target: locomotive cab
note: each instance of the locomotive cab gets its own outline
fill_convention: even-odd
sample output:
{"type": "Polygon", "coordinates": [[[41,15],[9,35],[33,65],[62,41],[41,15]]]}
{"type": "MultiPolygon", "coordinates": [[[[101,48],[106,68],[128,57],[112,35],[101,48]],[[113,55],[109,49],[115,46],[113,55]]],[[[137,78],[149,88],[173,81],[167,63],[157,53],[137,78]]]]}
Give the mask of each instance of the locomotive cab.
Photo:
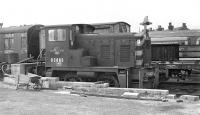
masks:
{"type": "Polygon", "coordinates": [[[82,49],[77,49],[76,51],[76,38],[75,34],[79,34],[90,33],[94,30],[93,26],[92,26],[85,24],[76,24],[72,25],[67,25],[47,26],[43,28],[44,33],[45,31],[46,43],[46,67],[63,67],[74,66],[78,66],[80,65],[80,61],[79,60],[77,55],[83,55],[85,51],[82,49]],[[73,63],[74,61],[75,65],[71,63],[73,63]]]}

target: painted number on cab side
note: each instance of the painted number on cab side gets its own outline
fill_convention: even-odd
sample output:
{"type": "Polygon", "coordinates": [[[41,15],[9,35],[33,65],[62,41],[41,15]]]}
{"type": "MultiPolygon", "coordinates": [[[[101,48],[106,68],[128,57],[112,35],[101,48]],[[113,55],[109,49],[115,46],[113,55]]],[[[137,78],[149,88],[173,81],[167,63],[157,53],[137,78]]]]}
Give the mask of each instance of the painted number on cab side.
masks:
{"type": "Polygon", "coordinates": [[[51,58],[51,62],[59,63],[62,62],[60,63],[64,62],[64,59],[62,58],[51,58]]]}

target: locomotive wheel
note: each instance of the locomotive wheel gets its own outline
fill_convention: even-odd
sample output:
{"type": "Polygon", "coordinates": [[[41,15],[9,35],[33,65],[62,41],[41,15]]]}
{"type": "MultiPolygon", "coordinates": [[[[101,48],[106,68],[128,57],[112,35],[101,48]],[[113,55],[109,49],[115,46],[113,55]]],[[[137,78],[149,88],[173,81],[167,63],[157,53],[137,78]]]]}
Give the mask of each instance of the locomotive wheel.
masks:
{"type": "Polygon", "coordinates": [[[74,73],[69,73],[65,75],[64,74],[63,79],[64,81],[68,81],[75,82],[81,82],[83,80],[79,77],[76,77],[78,76],[74,73]]]}
{"type": "Polygon", "coordinates": [[[109,83],[109,87],[119,87],[119,83],[116,78],[112,75],[101,75],[103,76],[98,77],[97,81],[102,81],[106,83],[109,83]]]}

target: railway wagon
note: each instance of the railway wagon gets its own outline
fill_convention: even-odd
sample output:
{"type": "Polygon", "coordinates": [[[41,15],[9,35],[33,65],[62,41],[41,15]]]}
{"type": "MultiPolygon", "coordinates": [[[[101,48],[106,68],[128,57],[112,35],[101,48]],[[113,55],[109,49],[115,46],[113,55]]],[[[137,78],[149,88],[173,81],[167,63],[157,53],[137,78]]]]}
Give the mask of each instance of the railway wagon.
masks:
{"type": "Polygon", "coordinates": [[[194,87],[199,88],[200,80],[200,47],[199,43],[200,37],[200,31],[198,30],[166,30],[164,31],[154,31],[150,32],[151,41],[152,45],[152,64],[157,66],[159,68],[160,72],[160,84],[171,84],[178,85],[178,84],[182,85],[182,88],[186,87],[184,86],[189,86],[189,89],[193,89],[190,87],[194,87]]]}
{"type": "MultiPolygon", "coordinates": [[[[124,33],[120,33],[112,34],[114,33],[101,34],[93,33],[94,27],[90,25],[84,24],[75,24],[71,25],[60,25],[46,26],[41,29],[41,37],[40,41],[44,41],[42,46],[46,49],[45,54],[46,71],[47,70],[46,76],[55,76],[60,78],[60,80],[69,81],[102,81],[109,82],[110,86],[121,87],[133,87],[138,86],[139,82],[139,72],[144,65],[148,65],[150,62],[150,53],[142,53],[150,49],[150,39],[145,38],[143,34],[124,33]],[[144,42],[139,45],[137,44],[137,40],[141,40],[144,42]]],[[[153,69],[151,68],[142,69],[144,74],[145,72],[146,82],[145,80],[146,87],[150,88],[152,87],[151,83],[154,82],[151,80],[153,69]]]]}

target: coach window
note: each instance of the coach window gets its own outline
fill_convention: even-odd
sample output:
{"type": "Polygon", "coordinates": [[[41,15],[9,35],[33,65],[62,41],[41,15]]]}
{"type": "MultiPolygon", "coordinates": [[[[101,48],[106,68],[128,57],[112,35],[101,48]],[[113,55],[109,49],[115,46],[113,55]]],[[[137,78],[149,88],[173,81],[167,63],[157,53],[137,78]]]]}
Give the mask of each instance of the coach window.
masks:
{"type": "Polygon", "coordinates": [[[196,45],[200,45],[200,36],[198,39],[197,37],[196,44],[196,45]]]}
{"type": "Polygon", "coordinates": [[[6,49],[10,49],[9,46],[9,39],[7,38],[5,38],[5,46],[4,44],[5,48],[6,49]]]}
{"type": "Polygon", "coordinates": [[[14,34],[5,34],[5,40],[4,45],[6,50],[10,49],[14,49],[14,34]]]}
{"type": "Polygon", "coordinates": [[[21,48],[27,48],[27,40],[26,33],[22,33],[21,36],[21,48]]]}
{"type": "Polygon", "coordinates": [[[11,38],[10,41],[10,49],[14,49],[14,38],[11,38]]]}

